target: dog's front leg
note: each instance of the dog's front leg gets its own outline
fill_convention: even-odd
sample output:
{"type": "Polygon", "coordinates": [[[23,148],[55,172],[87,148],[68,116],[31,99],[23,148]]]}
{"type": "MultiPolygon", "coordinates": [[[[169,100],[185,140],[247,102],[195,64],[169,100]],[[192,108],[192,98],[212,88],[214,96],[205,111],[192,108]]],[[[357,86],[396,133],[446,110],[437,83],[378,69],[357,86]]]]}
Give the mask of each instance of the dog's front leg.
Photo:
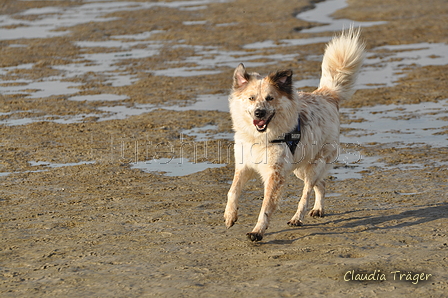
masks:
{"type": "Polygon", "coordinates": [[[247,181],[249,180],[253,173],[252,170],[245,167],[239,169],[237,168],[235,169],[234,178],[230,189],[228,193],[228,197],[227,204],[225,210],[224,216],[227,228],[232,227],[238,218],[237,209],[238,211],[238,199],[241,193],[242,188],[247,181]]]}
{"type": "Polygon", "coordinates": [[[275,171],[271,173],[265,181],[264,193],[264,197],[262,207],[258,219],[258,221],[252,232],[246,234],[251,241],[261,241],[265,232],[268,227],[270,218],[274,212],[276,208],[281,195],[281,191],[285,180],[284,174],[279,171],[275,171]]]}

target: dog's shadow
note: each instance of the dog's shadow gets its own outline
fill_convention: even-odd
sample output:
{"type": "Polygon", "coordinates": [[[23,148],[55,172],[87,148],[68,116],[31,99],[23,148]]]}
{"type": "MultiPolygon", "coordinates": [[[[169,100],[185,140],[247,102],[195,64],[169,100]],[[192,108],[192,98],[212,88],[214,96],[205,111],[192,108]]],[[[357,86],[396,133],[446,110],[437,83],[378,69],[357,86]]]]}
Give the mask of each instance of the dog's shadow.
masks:
{"type": "MultiPolygon", "coordinates": [[[[448,218],[448,203],[441,203],[412,210],[407,210],[397,214],[381,216],[356,216],[349,219],[341,218],[328,221],[322,224],[318,223],[306,224],[305,226],[297,228],[289,228],[269,233],[266,233],[266,236],[270,236],[283,233],[297,231],[302,228],[305,232],[307,227],[311,227],[313,228],[330,224],[339,225],[336,229],[332,229],[331,231],[314,233],[306,233],[302,236],[292,239],[271,240],[259,244],[283,244],[287,245],[306,237],[318,235],[326,235],[348,233],[359,233],[359,231],[341,231],[338,229],[351,228],[355,228],[361,226],[368,226],[375,230],[388,230],[397,229],[424,224],[435,220],[448,218]],[[347,223],[340,225],[343,222],[347,223]]],[[[344,214],[352,213],[356,213],[361,211],[349,211],[344,214]]],[[[326,216],[336,216],[339,214],[330,214],[326,216]]]]}

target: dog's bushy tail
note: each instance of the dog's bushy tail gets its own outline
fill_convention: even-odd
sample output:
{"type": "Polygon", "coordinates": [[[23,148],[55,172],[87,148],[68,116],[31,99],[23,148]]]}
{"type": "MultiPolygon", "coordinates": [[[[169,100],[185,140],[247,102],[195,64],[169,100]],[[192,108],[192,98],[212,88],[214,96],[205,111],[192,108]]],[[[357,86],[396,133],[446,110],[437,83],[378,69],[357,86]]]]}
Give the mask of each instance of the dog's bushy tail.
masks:
{"type": "Polygon", "coordinates": [[[329,89],[343,99],[348,99],[354,94],[354,86],[361,66],[364,58],[364,54],[365,44],[360,41],[360,30],[352,27],[350,29],[343,31],[341,35],[333,38],[329,43],[325,51],[322,64],[322,76],[320,82],[319,89],[329,89]]]}

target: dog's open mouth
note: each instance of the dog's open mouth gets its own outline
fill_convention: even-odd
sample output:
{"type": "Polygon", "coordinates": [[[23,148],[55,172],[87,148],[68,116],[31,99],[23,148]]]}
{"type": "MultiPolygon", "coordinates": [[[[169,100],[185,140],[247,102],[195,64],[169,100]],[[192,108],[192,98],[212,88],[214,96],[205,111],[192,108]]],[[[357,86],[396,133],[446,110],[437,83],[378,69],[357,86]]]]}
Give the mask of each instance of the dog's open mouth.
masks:
{"type": "Polygon", "coordinates": [[[266,131],[267,128],[269,123],[275,114],[274,112],[268,119],[264,120],[259,120],[255,119],[253,120],[253,124],[254,124],[258,132],[262,132],[266,131]]]}

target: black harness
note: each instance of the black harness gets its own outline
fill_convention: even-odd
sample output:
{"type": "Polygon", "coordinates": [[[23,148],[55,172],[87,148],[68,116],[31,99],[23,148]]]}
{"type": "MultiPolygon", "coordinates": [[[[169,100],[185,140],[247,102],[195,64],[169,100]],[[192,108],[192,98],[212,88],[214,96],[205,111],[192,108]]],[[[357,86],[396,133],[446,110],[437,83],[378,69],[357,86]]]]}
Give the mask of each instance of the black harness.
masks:
{"type": "Polygon", "coordinates": [[[300,142],[301,138],[300,118],[298,118],[298,124],[293,131],[290,132],[285,134],[280,138],[272,140],[271,143],[286,143],[291,151],[292,155],[294,155],[296,149],[299,142],[300,142]]]}

